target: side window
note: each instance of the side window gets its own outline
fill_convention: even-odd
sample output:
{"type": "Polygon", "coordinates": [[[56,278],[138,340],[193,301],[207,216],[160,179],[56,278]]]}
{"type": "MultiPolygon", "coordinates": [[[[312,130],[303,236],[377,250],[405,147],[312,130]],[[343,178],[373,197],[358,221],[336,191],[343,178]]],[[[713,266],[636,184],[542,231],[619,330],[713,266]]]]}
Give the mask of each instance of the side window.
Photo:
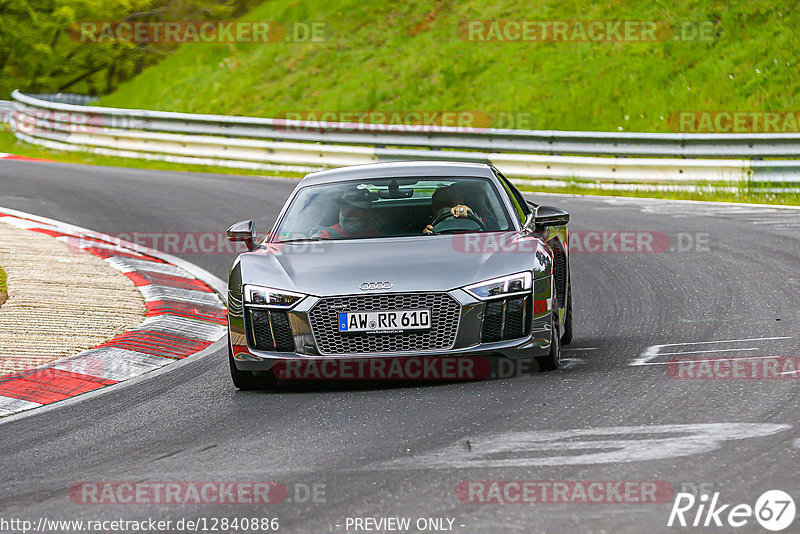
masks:
{"type": "Polygon", "coordinates": [[[503,185],[515,211],[515,214],[520,222],[520,225],[524,225],[527,215],[531,212],[526,202],[519,191],[498,171],[494,170],[503,185]]]}

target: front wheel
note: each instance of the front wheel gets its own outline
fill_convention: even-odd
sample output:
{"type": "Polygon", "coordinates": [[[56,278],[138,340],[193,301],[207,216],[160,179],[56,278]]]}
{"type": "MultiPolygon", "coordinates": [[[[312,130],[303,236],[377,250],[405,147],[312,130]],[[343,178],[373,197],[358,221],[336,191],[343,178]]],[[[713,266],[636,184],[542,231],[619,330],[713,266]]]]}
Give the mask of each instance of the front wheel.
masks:
{"type": "Polygon", "coordinates": [[[540,372],[556,370],[559,367],[561,359],[561,339],[555,318],[553,316],[552,323],[552,339],[550,349],[550,351],[547,356],[537,358],[538,367],[540,372]]]}
{"type": "Polygon", "coordinates": [[[232,353],[230,341],[228,347],[230,372],[232,380],[236,388],[240,390],[253,390],[269,388],[275,386],[277,381],[272,371],[257,375],[250,371],[242,371],[236,368],[235,362],[232,353]]]}

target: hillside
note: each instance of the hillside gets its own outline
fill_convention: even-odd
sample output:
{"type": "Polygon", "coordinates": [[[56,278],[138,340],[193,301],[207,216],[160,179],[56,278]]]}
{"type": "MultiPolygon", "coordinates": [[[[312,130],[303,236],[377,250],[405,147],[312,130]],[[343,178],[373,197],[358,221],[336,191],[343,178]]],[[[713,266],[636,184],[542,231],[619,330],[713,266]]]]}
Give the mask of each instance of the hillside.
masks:
{"type": "MultiPolygon", "coordinates": [[[[322,43],[293,43],[184,44],[179,50],[100,101],[103,105],[205,113],[275,116],[287,111],[304,113],[372,111],[467,111],[492,118],[492,126],[518,126],[547,129],[627,131],[676,131],[669,118],[682,111],[800,111],[800,98],[797,55],[800,48],[800,17],[792,1],[738,3],[686,1],[641,3],[621,1],[587,7],[576,1],[545,0],[527,8],[510,0],[476,0],[454,3],[413,0],[403,3],[338,0],[318,1],[272,0],[257,7],[244,18],[253,21],[277,21],[283,24],[321,22],[325,31],[322,43]],[[585,42],[571,35],[552,42],[521,40],[492,41],[491,25],[469,37],[468,20],[535,21],[658,21],[658,40],[585,42]],[[664,27],[706,32],[706,39],[673,40],[664,27]]],[[[503,22],[501,31],[514,28],[503,22]]]]}

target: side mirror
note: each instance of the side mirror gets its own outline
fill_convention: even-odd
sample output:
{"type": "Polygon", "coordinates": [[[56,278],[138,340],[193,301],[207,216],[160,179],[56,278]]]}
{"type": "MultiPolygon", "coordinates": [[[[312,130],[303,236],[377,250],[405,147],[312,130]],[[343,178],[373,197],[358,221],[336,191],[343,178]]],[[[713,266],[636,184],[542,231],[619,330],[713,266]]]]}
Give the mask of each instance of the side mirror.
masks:
{"type": "Polygon", "coordinates": [[[248,250],[251,251],[255,248],[255,242],[256,236],[255,225],[252,220],[237,222],[228,228],[226,234],[227,239],[232,242],[244,242],[248,250]]]}
{"type": "Polygon", "coordinates": [[[541,227],[560,226],[568,224],[570,217],[569,213],[559,208],[551,206],[545,206],[541,205],[536,207],[534,214],[534,223],[536,227],[541,227]]]}

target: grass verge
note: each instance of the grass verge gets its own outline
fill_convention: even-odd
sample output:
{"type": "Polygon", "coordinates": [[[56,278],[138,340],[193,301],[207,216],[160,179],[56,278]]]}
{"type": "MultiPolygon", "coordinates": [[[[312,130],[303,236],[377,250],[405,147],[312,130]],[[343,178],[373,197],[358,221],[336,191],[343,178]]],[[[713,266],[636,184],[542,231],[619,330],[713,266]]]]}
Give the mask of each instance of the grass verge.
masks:
{"type": "Polygon", "coordinates": [[[4,304],[7,299],[7,289],[8,291],[7,282],[7,276],[4,270],[0,266],[0,305],[4,304]]]}
{"type": "MultiPolygon", "coordinates": [[[[530,185],[515,181],[516,186],[522,191],[598,196],[610,196],[702,201],[764,204],[781,205],[800,205],[800,192],[790,192],[776,193],[769,190],[765,187],[752,186],[745,184],[733,187],[729,184],[699,184],[695,191],[662,191],[640,190],[606,189],[591,187],[593,183],[575,181],[562,186],[552,186],[530,185]]],[[[773,184],[780,189],[782,184],[773,184]]]]}
{"type": "Polygon", "coordinates": [[[302,175],[297,173],[242,169],[219,166],[198,165],[175,163],[162,161],[99,155],[84,151],[65,151],[53,150],[20,141],[9,131],[0,131],[0,153],[9,153],[20,156],[52,160],[58,162],[106,166],[175,171],[184,171],[223,174],[268,176],[299,177],[302,175]]]}

